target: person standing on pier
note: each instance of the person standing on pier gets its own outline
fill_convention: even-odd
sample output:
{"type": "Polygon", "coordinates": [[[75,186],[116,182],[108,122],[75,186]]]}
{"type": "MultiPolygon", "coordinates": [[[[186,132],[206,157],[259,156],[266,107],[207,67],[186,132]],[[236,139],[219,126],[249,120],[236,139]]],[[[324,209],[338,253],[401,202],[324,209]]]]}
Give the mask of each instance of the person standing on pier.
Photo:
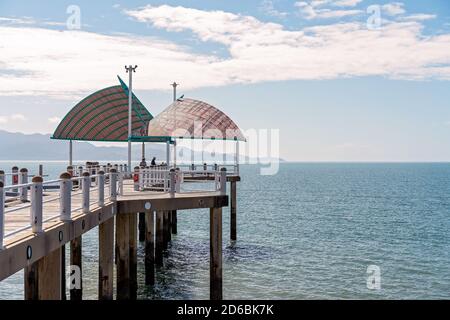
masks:
{"type": "Polygon", "coordinates": [[[153,157],[151,162],[151,166],[155,166],[156,164],[156,157],[153,157]]]}

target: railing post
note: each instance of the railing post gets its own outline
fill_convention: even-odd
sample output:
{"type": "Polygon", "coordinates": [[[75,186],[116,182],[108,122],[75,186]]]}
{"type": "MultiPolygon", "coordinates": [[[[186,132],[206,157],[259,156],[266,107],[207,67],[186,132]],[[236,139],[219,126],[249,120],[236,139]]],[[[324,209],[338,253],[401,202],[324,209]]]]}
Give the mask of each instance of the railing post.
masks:
{"type": "MultiPolygon", "coordinates": [[[[12,181],[12,185],[17,185],[19,183],[18,180],[18,170],[19,170],[17,166],[13,166],[12,169],[12,175],[11,177],[12,181]]],[[[18,192],[18,189],[16,188],[14,188],[10,191],[14,192],[18,192]]]]}
{"type": "Polygon", "coordinates": [[[63,221],[71,221],[71,199],[72,183],[71,176],[69,172],[63,172],[60,176],[61,181],[60,182],[60,220],[63,221]]]}
{"type": "Polygon", "coordinates": [[[43,224],[43,185],[42,187],[43,179],[41,176],[35,176],[32,178],[31,195],[31,224],[33,233],[39,233],[43,231],[42,222],[43,224]]]}
{"type": "Polygon", "coordinates": [[[123,181],[124,177],[124,173],[119,173],[117,174],[118,178],[116,179],[118,179],[119,189],[118,187],[119,191],[119,195],[123,195],[124,186],[123,181]]]}
{"type": "Polygon", "coordinates": [[[67,166],[67,171],[70,175],[72,178],[74,175],[73,166],[67,166]]]}
{"type": "Polygon", "coordinates": [[[179,168],[176,168],[176,191],[178,194],[181,190],[181,173],[179,168]]]}
{"type": "Polygon", "coordinates": [[[171,197],[173,197],[175,193],[176,187],[175,189],[176,180],[175,173],[175,169],[171,168],[169,173],[170,185],[170,193],[171,197]]]}
{"type": "Polygon", "coordinates": [[[144,190],[145,186],[145,169],[144,167],[140,167],[139,170],[139,186],[138,190],[144,190]]]}
{"type": "Polygon", "coordinates": [[[98,180],[97,178],[98,184],[98,204],[100,207],[104,206],[104,192],[105,180],[104,171],[100,170],[98,173],[98,180]]]}
{"type": "MultiPolygon", "coordinates": [[[[22,168],[21,170],[20,168],[19,183],[20,184],[28,184],[28,171],[26,168],[22,168]]],[[[28,186],[23,186],[21,187],[20,188],[20,201],[25,202],[29,201],[28,200],[28,186]]]]}
{"type": "Polygon", "coordinates": [[[140,168],[137,166],[135,166],[134,169],[133,181],[134,183],[134,191],[139,191],[140,177],[140,171],[139,173],[140,168]]]}
{"type": "Polygon", "coordinates": [[[220,171],[220,194],[222,195],[226,195],[226,184],[227,180],[226,175],[226,169],[224,166],[220,171]]]}
{"type": "Polygon", "coordinates": [[[89,213],[90,199],[90,175],[88,171],[84,171],[82,177],[82,209],[83,213],[89,213]]]}
{"type": "MultiPolygon", "coordinates": [[[[97,167],[95,164],[93,167],[92,165],[91,171],[91,175],[92,175],[96,176],[97,172],[98,172],[97,167]]],[[[96,186],[98,183],[97,177],[94,177],[90,180],[95,183],[96,186]]]]}
{"type": "Polygon", "coordinates": [[[4,216],[5,202],[4,183],[1,179],[0,182],[0,250],[3,250],[3,246],[4,228],[4,216]]]}
{"type": "Polygon", "coordinates": [[[4,183],[2,184],[5,185],[6,185],[5,178],[5,172],[2,170],[0,170],[0,182],[4,183]]]}
{"type": "Polygon", "coordinates": [[[113,168],[111,169],[110,170],[110,200],[114,201],[117,200],[117,171],[113,168]]]}

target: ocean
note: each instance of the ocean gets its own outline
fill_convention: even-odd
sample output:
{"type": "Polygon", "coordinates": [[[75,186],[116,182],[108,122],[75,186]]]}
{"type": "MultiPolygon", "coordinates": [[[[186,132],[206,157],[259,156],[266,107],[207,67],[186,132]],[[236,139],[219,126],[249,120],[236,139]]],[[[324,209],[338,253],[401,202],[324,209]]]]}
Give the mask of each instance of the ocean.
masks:
{"type": "MultiPolygon", "coordinates": [[[[229,243],[229,208],[224,208],[223,223],[223,299],[450,299],[450,163],[281,163],[278,175],[262,176],[257,165],[241,165],[241,181],[238,185],[238,211],[237,243],[229,243]],[[376,266],[380,272],[380,288],[368,287],[368,279],[371,275],[369,266],[376,266]]],[[[157,270],[155,287],[144,287],[143,244],[138,244],[138,299],[209,299],[209,210],[192,210],[178,212],[178,234],[173,237],[166,254],[165,266],[157,270]]],[[[97,228],[83,236],[83,299],[97,299],[97,228]]],[[[32,172],[37,172],[38,164],[42,163],[48,178],[55,178],[67,167],[65,162],[12,162],[0,161],[0,168],[9,171],[12,166],[27,167],[32,172]]],[[[0,283],[0,299],[23,299],[23,270],[0,283]]]]}

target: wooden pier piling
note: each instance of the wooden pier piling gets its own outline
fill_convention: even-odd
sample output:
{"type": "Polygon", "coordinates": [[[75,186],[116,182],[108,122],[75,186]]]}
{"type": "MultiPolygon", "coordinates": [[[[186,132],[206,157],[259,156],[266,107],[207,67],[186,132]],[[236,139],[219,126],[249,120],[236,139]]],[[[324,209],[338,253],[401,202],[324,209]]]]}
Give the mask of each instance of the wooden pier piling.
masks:
{"type": "Polygon", "coordinates": [[[230,238],[233,242],[237,240],[237,184],[235,181],[231,181],[230,184],[230,238]]]}
{"type": "Polygon", "coordinates": [[[171,231],[173,234],[177,234],[177,210],[172,210],[171,213],[171,231]]]}
{"type": "Polygon", "coordinates": [[[171,216],[172,211],[166,211],[165,214],[166,223],[165,226],[165,249],[167,249],[168,245],[171,241],[171,234],[172,218],[172,214],[171,216]]]}
{"type": "Polygon", "coordinates": [[[155,264],[158,266],[162,266],[163,264],[164,236],[163,234],[164,232],[164,212],[160,210],[159,209],[156,213],[155,237],[155,264]]]}
{"type": "Polygon", "coordinates": [[[99,283],[98,294],[99,300],[113,300],[113,277],[114,255],[114,218],[110,218],[104,222],[99,225],[99,283]]]}
{"type": "Polygon", "coordinates": [[[61,256],[62,252],[60,248],[54,250],[29,266],[25,268],[24,279],[24,288],[25,300],[61,300],[62,277],[61,256]]]}
{"type": "Polygon", "coordinates": [[[70,300],[82,300],[82,244],[82,236],[79,236],[75,238],[70,242],[70,262],[71,266],[75,266],[75,268],[79,268],[79,273],[80,277],[79,282],[80,287],[79,288],[73,287],[75,288],[70,288],[70,300]]]}
{"type": "Polygon", "coordinates": [[[24,269],[24,299],[27,300],[38,300],[38,294],[39,290],[38,285],[38,264],[39,263],[36,262],[32,263],[24,269]]]}
{"type": "Polygon", "coordinates": [[[155,271],[154,267],[155,261],[155,242],[154,238],[155,234],[154,229],[154,211],[146,211],[145,214],[145,285],[153,285],[155,282],[155,271]]]}
{"type": "Polygon", "coordinates": [[[137,213],[130,213],[129,216],[129,257],[130,289],[130,294],[129,299],[135,300],[137,297],[137,213]]]}
{"type": "Polygon", "coordinates": [[[145,227],[145,212],[139,212],[139,216],[138,225],[139,234],[138,239],[139,237],[139,242],[144,242],[146,238],[145,227]]]}
{"type": "Polygon", "coordinates": [[[130,224],[129,222],[130,218],[130,214],[121,213],[116,216],[116,238],[117,248],[116,252],[117,256],[117,299],[130,299],[130,250],[129,246],[130,234],[130,224]]]}
{"type": "Polygon", "coordinates": [[[222,208],[211,208],[210,211],[210,300],[222,300],[222,208]]]}

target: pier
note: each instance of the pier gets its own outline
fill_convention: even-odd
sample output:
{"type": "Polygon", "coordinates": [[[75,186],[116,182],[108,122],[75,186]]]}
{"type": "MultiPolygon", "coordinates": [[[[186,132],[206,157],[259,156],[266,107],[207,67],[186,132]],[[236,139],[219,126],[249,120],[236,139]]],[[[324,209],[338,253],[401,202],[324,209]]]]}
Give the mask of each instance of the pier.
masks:
{"type": "Polygon", "coordinates": [[[76,168],[70,166],[56,180],[46,180],[40,175],[35,175],[28,181],[28,170],[24,168],[6,173],[0,170],[0,282],[18,271],[24,270],[24,299],[66,299],[66,268],[70,266],[74,279],[74,287],[68,288],[70,300],[82,299],[83,286],[81,265],[82,259],[83,234],[94,228],[99,227],[98,244],[98,299],[106,300],[113,299],[115,291],[117,299],[136,299],[137,287],[137,240],[145,242],[145,285],[155,285],[155,267],[164,263],[163,253],[171,239],[172,234],[177,232],[177,215],[186,210],[209,208],[210,222],[210,298],[216,300],[222,299],[222,222],[223,208],[228,206],[231,197],[231,221],[230,240],[236,240],[236,182],[240,180],[237,170],[229,170],[224,166],[191,166],[186,170],[164,166],[146,167],[135,167],[132,172],[126,165],[101,165],[95,163],[76,168]],[[194,180],[212,181],[212,187],[203,191],[189,191],[182,188],[194,180]],[[65,261],[64,246],[70,246],[70,262],[65,261]],[[227,182],[230,183],[230,198],[227,194],[227,182]],[[116,282],[113,277],[114,264],[116,268],[116,282]]]}

